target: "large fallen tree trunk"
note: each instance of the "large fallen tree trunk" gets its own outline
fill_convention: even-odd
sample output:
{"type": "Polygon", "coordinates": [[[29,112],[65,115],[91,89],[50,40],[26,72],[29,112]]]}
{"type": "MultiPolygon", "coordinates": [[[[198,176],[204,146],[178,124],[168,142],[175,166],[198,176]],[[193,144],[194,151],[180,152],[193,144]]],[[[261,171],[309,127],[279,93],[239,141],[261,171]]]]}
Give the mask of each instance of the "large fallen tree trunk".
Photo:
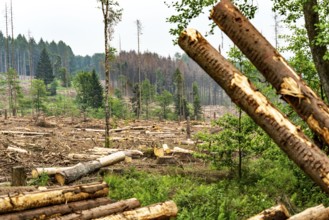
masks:
{"type": "Polygon", "coordinates": [[[329,108],[306,84],[274,47],[265,39],[239,10],[228,0],[223,0],[215,6],[211,14],[211,17],[220,28],[239,48],[265,77],[267,81],[271,83],[278,93],[282,95],[283,99],[290,104],[303,120],[306,121],[310,128],[315,132],[329,145],[329,108]]]}
{"type": "Polygon", "coordinates": [[[295,215],[289,218],[288,220],[324,220],[328,220],[329,218],[329,208],[325,208],[322,204],[318,206],[307,209],[302,212],[295,215]]]}
{"type": "Polygon", "coordinates": [[[95,183],[94,184],[65,187],[43,191],[39,191],[28,193],[12,194],[4,195],[0,196],[0,213],[6,213],[16,211],[26,210],[28,209],[60,204],[68,202],[78,201],[86,199],[102,197],[107,196],[109,189],[106,183],[95,183]]]}
{"type": "Polygon", "coordinates": [[[72,202],[60,205],[49,206],[35,209],[22,211],[20,212],[16,212],[8,214],[0,215],[0,219],[15,220],[26,220],[43,219],[47,219],[53,216],[57,216],[56,217],[60,216],[77,212],[77,213],[82,211],[83,210],[91,209],[100,206],[102,206],[113,203],[110,199],[106,198],[98,198],[96,199],[86,200],[74,202],[72,202]]]}
{"type": "Polygon", "coordinates": [[[64,185],[64,184],[72,182],[80,178],[85,175],[93,172],[101,168],[102,167],[111,165],[119,162],[124,160],[126,156],[124,151],[120,151],[104,157],[91,161],[82,163],[78,163],[78,164],[65,170],[63,170],[55,174],[55,178],[59,184],[64,185]]]}
{"type": "Polygon", "coordinates": [[[290,216],[289,212],[283,204],[280,204],[278,205],[265,210],[258,214],[250,218],[247,219],[250,220],[264,220],[268,219],[275,220],[285,220],[289,218],[290,216]]]}
{"type": "Polygon", "coordinates": [[[292,160],[322,188],[325,192],[329,194],[329,158],[307,137],[278,110],[258,91],[254,87],[245,76],[240,73],[235,67],[221,56],[216,49],[211,46],[197,31],[190,29],[181,33],[178,42],[182,49],[204,69],[226,92],[231,98],[233,102],[243,109],[275,142],[288,156],[292,160]]]}
{"type": "Polygon", "coordinates": [[[178,209],[176,205],[173,201],[166,201],[168,202],[161,203],[139,208],[134,210],[126,211],[122,213],[117,214],[95,219],[96,220],[131,220],[138,219],[142,220],[163,219],[170,219],[170,217],[174,217],[178,214],[178,209]]]}
{"type": "Polygon", "coordinates": [[[115,203],[104,205],[97,207],[89,209],[84,210],[74,213],[60,217],[54,218],[57,220],[88,220],[102,217],[110,215],[115,213],[119,213],[125,211],[133,209],[140,207],[140,203],[137,199],[133,198],[132,199],[124,200],[115,203]]]}

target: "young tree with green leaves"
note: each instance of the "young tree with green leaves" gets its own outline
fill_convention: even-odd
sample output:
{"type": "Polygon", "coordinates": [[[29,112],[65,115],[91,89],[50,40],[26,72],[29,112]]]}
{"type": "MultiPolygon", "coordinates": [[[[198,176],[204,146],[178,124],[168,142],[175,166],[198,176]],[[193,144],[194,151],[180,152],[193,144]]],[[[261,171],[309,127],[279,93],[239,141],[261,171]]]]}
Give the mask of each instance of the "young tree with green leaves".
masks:
{"type": "Polygon", "coordinates": [[[142,95],[142,100],[145,106],[146,114],[146,119],[149,119],[149,106],[151,102],[152,101],[155,94],[155,89],[153,85],[151,85],[150,81],[147,79],[143,81],[142,86],[141,92],[142,91],[141,97],[142,95]]]}
{"type": "Polygon", "coordinates": [[[82,72],[78,73],[74,79],[74,85],[76,89],[77,93],[77,97],[76,98],[83,112],[85,112],[88,107],[94,108],[98,108],[102,107],[103,101],[103,89],[101,85],[98,77],[95,71],[91,72],[93,73],[87,72],[82,72]]]}
{"type": "Polygon", "coordinates": [[[105,61],[104,59],[105,65],[105,122],[106,126],[105,131],[105,147],[109,147],[110,143],[109,137],[110,123],[110,110],[109,106],[110,100],[109,101],[110,85],[110,62],[113,50],[110,45],[110,42],[113,37],[114,31],[114,26],[121,20],[122,14],[122,10],[119,6],[118,2],[114,0],[97,0],[101,3],[101,7],[103,16],[104,28],[104,35],[105,41],[104,39],[105,51],[105,61]]]}
{"type": "Polygon", "coordinates": [[[163,92],[156,97],[157,101],[160,106],[162,110],[162,115],[163,119],[167,119],[168,117],[168,113],[170,104],[173,102],[173,96],[169,91],[165,90],[163,90],[163,92]]]}
{"type": "Polygon", "coordinates": [[[46,86],[43,80],[39,79],[35,79],[33,80],[32,81],[32,85],[31,92],[33,105],[38,113],[43,107],[43,102],[45,101],[47,94],[46,86]]]}
{"type": "Polygon", "coordinates": [[[175,92],[175,98],[174,96],[175,104],[175,111],[178,116],[179,121],[181,121],[184,116],[185,118],[184,99],[184,79],[183,75],[179,69],[177,68],[174,74],[174,78],[175,92]]]}
{"type": "Polygon", "coordinates": [[[192,88],[193,92],[193,111],[195,119],[198,119],[202,111],[201,106],[200,98],[199,94],[199,90],[197,82],[193,82],[192,88]]]}
{"type": "Polygon", "coordinates": [[[46,86],[47,87],[54,79],[53,71],[52,66],[47,50],[44,48],[41,52],[39,60],[37,66],[35,78],[43,80],[46,86]]]}

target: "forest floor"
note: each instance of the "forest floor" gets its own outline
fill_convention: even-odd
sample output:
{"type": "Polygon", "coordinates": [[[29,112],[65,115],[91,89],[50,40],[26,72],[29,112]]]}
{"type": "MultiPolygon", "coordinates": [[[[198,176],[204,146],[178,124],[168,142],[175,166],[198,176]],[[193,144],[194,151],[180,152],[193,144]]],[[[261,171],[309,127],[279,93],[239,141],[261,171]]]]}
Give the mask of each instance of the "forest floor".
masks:
{"type": "MultiPolygon", "coordinates": [[[[24,117],[12,117],[5,120],[4,116],[0,116],[0,182],[10,181],[11,171],[12,167],[17,166],[24,166],[29,178],[31,178],[31,169],[39,167],[65,167],[72,166],[78,163],[90,160],[88,157],[77,159],[71,156],[77,154],[90,155],[93,148],[104,147],[104,120],[75,118],[67,117],[39,117],[38,119],[26,116],[24,117]]],[[[169,148],[178,147],[198,152],[196,145],[197,140],[188,141],[186,134],[186,121],[180,123],[172,121],[133,120],[128,121],[118,120],[113,122],[115,125],[111,131],[111,148],[122,150],[137,150],[141,151],[145,154],[138,157],[134,157],[132,161],[124,161],[109,167],[114,172],[123,172],[128,169],[133,169],[160,174],[179,175],[190,175],[202,178],[211,182],[223,177],[224,173],[209,169],[209,165],[204,163],[201,159],[197,159],[191,154],[179,154],[173,155],[177,163],[169,165],[158,164],[153,151],[154,147],[162,147],[163,144],[167,144],[169,148]]],[[[210,125],[210,122],[191,121],[191,131],[192,135],[198,132],[210,132],[215,128],[210,125]]],[[[81,179],[80,182],[90,182],[103,178],[97,173],[81,179]]]]}

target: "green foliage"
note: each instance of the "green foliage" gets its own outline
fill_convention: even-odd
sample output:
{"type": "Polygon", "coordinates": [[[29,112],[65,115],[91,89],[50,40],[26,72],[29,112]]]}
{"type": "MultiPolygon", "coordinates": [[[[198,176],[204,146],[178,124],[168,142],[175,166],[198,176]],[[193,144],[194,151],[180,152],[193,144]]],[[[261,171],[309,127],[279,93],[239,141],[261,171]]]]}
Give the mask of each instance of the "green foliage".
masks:
{"type": "Polygon", "coordinates": [[[38,79],[34,79],[33,81],[32,79],[32,85],[31,92],[33,105],[37,112],[38,112],[43,109],[44,109],[44,102],[46,99],[47,93],[46,86],[43,80],[38,79]]]}
{"type": "Polygon", "coordinates": [[[41,173],[37,178],[32,179],[32,183],[31,181],[30,185],[45,186],[49,183],[48,182],[50,179],[49,175],[45,172],[41,173]]]}
{"type": "MultiPolygon", "coordinates": [[[[166,5],[170,8],[174,8],[177,14],[171,16],[167,18],[167,22],[175,24],[175,27],[170,29],[169,33],[177,37],[189,24],[192,20],[198,17],[202,14],[211,10],[211,8],[219,1],[215,0],[207,0],[203,1],[195,0],[183,0],[181,1],[176,1],[169,3],[166,0],[166,5]]],[[[252,0],[237,0],[234,1],[237,5],[246,15],[248,17],[253,18],[257,8],[252,0]]],[[[211,23],[210,33],[214,32],[213,31],[214,25],[211,23]]]]}
{"type": "Polygon", "coordinates": [[[163,90],[163,92],[156,97],[156,99],[161,108],[160,113],[161,111],[161,117],[163,117],[163,119],[167,119],[168,118],[169,106],[172,102],[173,100],[173,96],[169,91],[165,90],[163,90]]]}
{"type": "Polygon", "coordinates": [[[60,79],[61,82],[61,86],[66,87],[70,87],[71,85],[71,77],[66,68],[64,67],[60,67],[58,71],[57,78],[60,79]]]}
{"type": "Polygon", "coordinates": [[[98,108],[102,106],[103,102],[103,89],[101,85],[97,75],[95,71],[91,72],[93,73],[87,72],[81,72],[76,75],[74,79],[74,86],[77,92],[77,96],[76,98],[79,105],[82,110],[85,111],[87,107],[96,108],[98,108]]]}
{"type": "Polygon", "coordinates": [[[153,99],[154,99],[155,93],[155,87],[149,83],[151,82],[147,79],[142,82],[142,90],[141,88],[142,94],[142,101],[145,106],[146,112],[146,117],[148,120],[149,116],[149,106],[153,99]]]}
{"type": "Polygon", "coordinates": [[[199,91],[197,82],[194,82],[192,86],[193,92],[193,109],[194,117],[197,119],[199,119],[202,112],[200,100],[199,91]]]}
{"type": "Polygon", "coordinates": [[[72,98],[61,95],[57,95],[57,96],[51,98],[51,101],[47,102],[44,103],[44,110],[47,115],[53,115],[58,116],[62,115],[71,116],[79,116],[80,112],[80,111],[78,108],[78,107],[72,98]]]}
{"type": "Polygon", "coordinates": [[[37,67],[36,72],[35,78],[43,80],[46,86],[51,83],[54,79],[53,71],[51,62],[48,54],[45,48],[41,52],[37,67]]]}

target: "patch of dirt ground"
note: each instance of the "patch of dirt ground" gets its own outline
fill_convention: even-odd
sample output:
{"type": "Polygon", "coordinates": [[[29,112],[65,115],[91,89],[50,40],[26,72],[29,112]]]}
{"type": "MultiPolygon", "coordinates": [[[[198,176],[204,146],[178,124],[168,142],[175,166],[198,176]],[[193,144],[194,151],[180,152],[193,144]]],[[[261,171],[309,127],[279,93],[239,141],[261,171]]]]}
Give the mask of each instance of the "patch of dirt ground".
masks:
{"type": "MultiPolygon", "coordinates": [[[[88,158],[73,159],[71,155],[76,154],[90,155],[90,149],[104,146],[104,120],[88,119],[84,121],[80,118],[49,117],[37,120],[30,117],[20,117],[5,119],[2,117],[0,121],[0,182],[2,182],[10,180],[11,168],[15,166],[24,166],[29,177],[33,168],[40,167],[62,167],[71,166],[81,162],[91,160],[88,158]]],[[[195,143],[186,140],[186,122],[158,121],[135,121],[116,121],[115,126],[111,131],[111,148],[123,150],[137,150],[141,151],[145,154],[135,158],[131,161],[121,162],[110,167],[104,168],[103,172],[123,172],[128,169],[134,168],[140,170],[162,174],[166,173],[184,175],[190,175],[203,178],[207,181],[212,181],[212,178],[221,178],[223,174],[216,171],[209,171],[208,166],[201,160],[189,155],[176,154],[174,157],[176,162],[170,166],[158,164],[153,152],[154,147],[166,144],[171,148],[176,147],[197,151],[195,143]]],[[[209,131],[211,128],[209,123],[191,121],[191,131],[192,135],[199,131],[209,131]]],[[[93,178],[100,175],[95,175],[87,178],[93,178]]]]}

